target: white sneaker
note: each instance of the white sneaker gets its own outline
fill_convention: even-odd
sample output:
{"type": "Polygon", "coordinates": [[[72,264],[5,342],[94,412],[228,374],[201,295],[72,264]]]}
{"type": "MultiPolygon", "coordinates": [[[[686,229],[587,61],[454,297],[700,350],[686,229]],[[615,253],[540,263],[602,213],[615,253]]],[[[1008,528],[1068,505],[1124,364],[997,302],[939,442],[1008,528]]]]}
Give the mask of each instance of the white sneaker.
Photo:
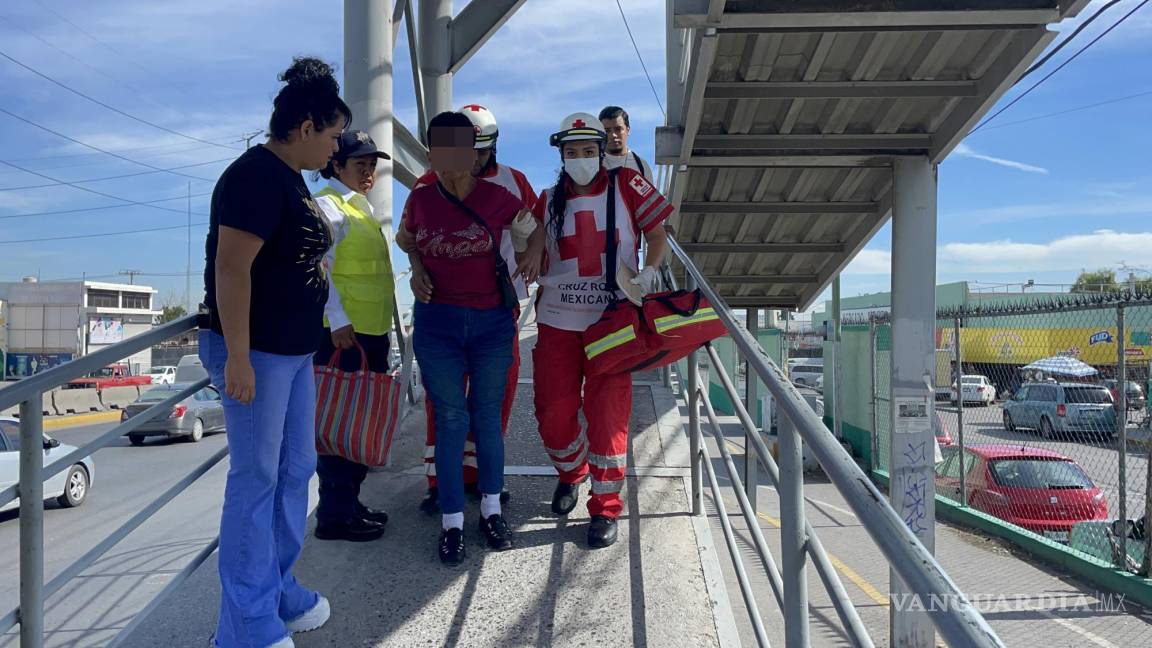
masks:
{"type": "MultiPolygon", "coordinates": [[[[294,642],[290,636],[288,636],[267,647],[268,648],[295,648],[294,642]]],[[[210,648],[218,648],[215,639],[215,634],[210,638],[209,645],[210,648]]]]}
{"type": "MultiPolygon", "coordinates": [[[[318,602],[309,610],[298,617],[287,622],[286,626],[289,632],[294,634],[312,631],[322,627],[329,619],[331,614],[331,610],[329,602],[324,596],[320,596],[318,602]]],[[[284,648],[277,643],[273,648],[284,648]]],[[[290,637],[288,647],[292,646],[290,637]]]]}

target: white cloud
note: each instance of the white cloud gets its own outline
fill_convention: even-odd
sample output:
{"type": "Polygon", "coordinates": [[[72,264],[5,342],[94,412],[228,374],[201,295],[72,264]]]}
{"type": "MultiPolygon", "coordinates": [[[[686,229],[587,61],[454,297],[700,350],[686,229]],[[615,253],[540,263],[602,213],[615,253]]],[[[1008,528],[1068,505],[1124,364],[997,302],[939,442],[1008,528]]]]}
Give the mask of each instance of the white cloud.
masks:
{"type": "MultiPolygon", "coordinates": [[[[1006,239],[977,242],[953,242],[940,245],[937,250],[937,276],[968,277],[975,275],[996,275],[1001,280],[1014,273],[1067,273],[1069,283],[1074,275],[1085,268],[1115,267],[1123,260],[1131,261],[1147,258],[1147,250],[1152,249],[1152,232],[1125,232],[1103,229],[1089,233],[1066,236],[1043,242],[1023,242],[1006,239]]],[[[844,271],[844,279],[890,274],[892,260],[891,251],[865,248],[844,271]]]]}
{"type": "Polygon", "coordinates": [[[1067,236],[1044,243],[1025,243],[1003,240],[978,243],[949,243],[939,247],[937,267],[951,272],[962,271],[973,273],[998,273],[1020,271],[1078,271],[1084,268],[1112,267],[1124,259],[1144,259],[1152,246],[1152,232],[1127,233],[1110,230],[1099,230],[1088,234],[1067,236]]]}
{"type": "Polygon", "coordinates": [[[846,275],[888,275],[891,271],[891,252],[887,250],[866,249],[861,251],[847,267],[844,273],[846,275]]]}
{"type": "Polygon", "coordinates": [[[1017,161],[991,156],[977,152],[965,143],[960,143],[954,151],[954,155],[983,161],[1013,169],[1021,171],[1046,175],[1050,172],[1047,169],[1017,161]]]}

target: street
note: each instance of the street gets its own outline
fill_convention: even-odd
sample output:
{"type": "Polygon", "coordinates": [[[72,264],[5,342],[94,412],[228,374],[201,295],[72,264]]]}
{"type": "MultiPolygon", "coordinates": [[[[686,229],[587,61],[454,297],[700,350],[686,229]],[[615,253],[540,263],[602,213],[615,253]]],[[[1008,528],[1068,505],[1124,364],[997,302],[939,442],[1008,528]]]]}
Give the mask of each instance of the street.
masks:
{"type": "MultiPolygon", "coordinates": [[[[103,646],[164,586],[169,576],[176,573],[216,535],[227,466],[226,458],[87,570],[46,601],[46,646],[103,646]]],[[[95,454],[95,478],[88,500],[77,509],[61,509],[54,501],[45,506],[45,578],[47,582],[183,476],[227,444],[224,434],[207,436],[199,443],[153,438],[142,447],[132,447],[125,437],[95,454]]],[[[6,584],[0,591],[0,616],[18,605],[18,570],[19,522],[17,510],[0,515],[0,581],[6,584]]],[[[63,443],[80,446],[116,425],[111,423],[58,430],[51,434],[63,443]]],[[[17,628],[0,638],[0,648],[18,645],[17,628]]]]}

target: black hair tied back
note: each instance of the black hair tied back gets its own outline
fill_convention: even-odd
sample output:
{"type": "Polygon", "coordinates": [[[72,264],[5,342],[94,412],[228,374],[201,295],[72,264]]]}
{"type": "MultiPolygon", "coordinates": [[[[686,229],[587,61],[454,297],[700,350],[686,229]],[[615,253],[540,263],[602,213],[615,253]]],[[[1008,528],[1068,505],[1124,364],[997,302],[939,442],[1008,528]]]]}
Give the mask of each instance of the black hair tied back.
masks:
{"type": "Polygon", "coordinates": [[[295,57],[290,67],[278,76],[285,84],[274,100],[274,107],[269,126],[270,137],[279,140],[286,140],[291,131],[310,119],[318,129],[325,129],[343,119],[346,124],[351,122],[351,111],[340,97],[340,87],[334,76],[334,68],[324,61],[310,57],[295,57]]]}

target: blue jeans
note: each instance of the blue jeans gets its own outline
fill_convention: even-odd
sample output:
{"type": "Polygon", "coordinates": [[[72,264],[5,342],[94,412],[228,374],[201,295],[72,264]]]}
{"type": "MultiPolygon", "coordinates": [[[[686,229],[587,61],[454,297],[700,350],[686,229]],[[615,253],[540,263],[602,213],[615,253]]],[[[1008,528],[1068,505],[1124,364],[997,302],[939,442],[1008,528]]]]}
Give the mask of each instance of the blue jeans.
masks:
{"type": "Polygon", "coordinates": [[[463,462],[465,443],[469,430],[473,431],[476,448],[481,493],[498,494],[503,490],[504,450],[501,423],[501,414],[509,368],[512,362],[512,342],[515,336],[515,321],[508,308],[478,309],[440,304],[416,303],[414,311],[413,349],[421,370],[428,398],[432,401],[437,432],[435,454],[440,508],[444,514],[461,513],[464,508],[463,462]]]}
{"type": "Polygon", "coordinates": [[[318,594],[299,585],[291,571],[302,549],[307,516],[308,484],[316,466],[315,437],[315,386],[311,355],[287,356],[254,351],[249,352],[256,379],[256,399],[248,406],[226,396],[225,365],[228,354],[223,336],[207,330],[200,332],[200,358],[214,385],[220,389],[223,400],[230,459],[220,530],[219,571],[222,588],[220,612],[215,641],[222,648],[264,648],[289,635],[284,622],[304,614],[318,602],[318,594]]]}

